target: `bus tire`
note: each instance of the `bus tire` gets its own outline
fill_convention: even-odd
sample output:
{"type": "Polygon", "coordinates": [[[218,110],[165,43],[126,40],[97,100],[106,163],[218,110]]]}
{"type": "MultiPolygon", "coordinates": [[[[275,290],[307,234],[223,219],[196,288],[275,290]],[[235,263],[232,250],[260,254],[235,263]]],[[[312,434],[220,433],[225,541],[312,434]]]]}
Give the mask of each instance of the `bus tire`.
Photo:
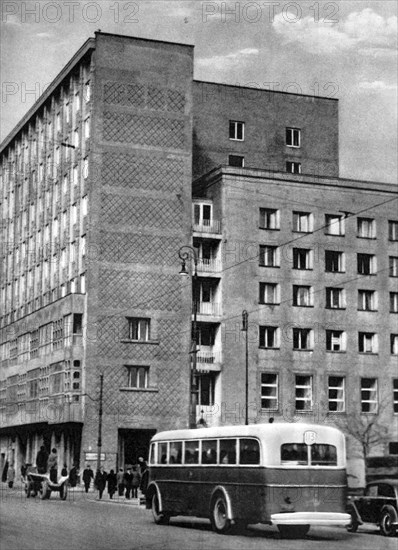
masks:
{"type": "Polygon", "coordinates": [[[383,535],[389,537],[394,536],[396,532],[396,528],[394,524],[397,522],[397,513],[393,506],[387,505],[382,511],[380,519],[380,530],[383,535]]]}
{"type": "Polygon", "coordinates": [[[159,511],[159,501],[158,496],[156,491],[155,491],[152,496],[151,502],[151,506],[153,518],[155,523],[159,525],[167,525],[169,522],[170,517],[166,514],[162,512],[159,511]]]}
{"type": "Polygon", "coordinates": [[[302,538],[307,534],[310,528],[310,525],[278,525],[278,529],[281,536],[281,538],[289,539],[302,538]]]}
{"type": "Polygon", "coordinates": [[[225,498],[221,493],[215,496],[212,502],[211,511],[211,524],[214,531],[220,534],[224,534],[230,530],[232,525],[231,521],[227,516],[227,504],[225,498]]]}

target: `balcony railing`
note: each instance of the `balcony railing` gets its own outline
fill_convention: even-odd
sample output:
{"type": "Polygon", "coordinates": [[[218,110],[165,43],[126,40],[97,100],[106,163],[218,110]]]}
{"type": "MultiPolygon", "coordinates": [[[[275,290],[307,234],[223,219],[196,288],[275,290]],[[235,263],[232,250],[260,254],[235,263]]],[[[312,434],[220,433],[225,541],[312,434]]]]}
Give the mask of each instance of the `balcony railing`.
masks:
{"type": "Polygon", "coordinates": [[[210,315],[217,316],[221,315],[221,305],[220,303],[212,302],[198,302],[197,305],[197,314],[202,315],[210,315]]]}
{"type": "Polygon", "coordinates": [[[221,262],[217,259],[204,259],[199,258],[198,261],[197,268],[199,272],[216,272],[220,270],[221,268],[221,262]]]}
{"type": "Polygon", "coordinates": [[[221,361],[221,351],[203,350],[200,346],[197,352],[197,363],[203,364],[207,364],[209,365],[222,362],[221,361]]]}
{"type": "Polygon", "coordinates": [[[193,224],[193,231],[197,232],[206,233],[217,233],[215,234],[221,233],[221,222],[217,220],[202,220],[202,222],[198,224],[196,223],[193,224]]]}

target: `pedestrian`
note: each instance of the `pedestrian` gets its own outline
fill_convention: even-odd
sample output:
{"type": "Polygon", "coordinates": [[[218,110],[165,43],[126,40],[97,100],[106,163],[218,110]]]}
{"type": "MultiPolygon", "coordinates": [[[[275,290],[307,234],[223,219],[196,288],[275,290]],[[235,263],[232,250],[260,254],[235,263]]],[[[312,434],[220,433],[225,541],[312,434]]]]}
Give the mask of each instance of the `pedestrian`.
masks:
{"type": "Polygon", "coordinates": [[[5,483],[7,480],[7,474],[9,466],[9,462],[7,461],[6,461],[3,468],[1,480],[5,483]]]}
{"type": "Polygon", "coordinates": [[[107,478],[107,481],[109,498],[112,499],[115,492],[116,492],[117,482],[117,477],[112,468],[107,478]]]}
{"type": "Polygon", "coordinates": [[[67,466],[65,463],[61,471],[61,475],[62,477],[66,477],[68,474],[67,466]]]}
{"type": "Polygon", "coordinates": [[[119,470],[117,474],[117,481],[118,495],[123,497],[125,488],[124,477],[124,472],[123,468],[119,468],[119,470]]]}
{"type": "Polygon", "coordinates": [[[11,465],[10,465],[7,472],[7,477],[8,487],[11,488],[12,488],[14,483],[15,477],[15,470],[13,466],[11,465]]]}
{"type": "Polygon", "coordinates": [[[141,457],[138,458],[138,463],[141,480],[140,481],[140,490],[144,496],[146,493],[148,482],[148,478],[149,472],[146,461],[141,457]]]}
{"type": "Polygon", "coordinates": [[[53,448],[49,457],[48,456],[47,466],[49,470],[50,476],[50,480],[55,483],[57,483],[58,475],[58,459],[57,452],[56,448],[53,448]]]}
{"type": "Polygon", "coordinates": [[[132,494],[133,498],[137,498],[138,496],[138,489],[140,485],[141,478],[140,474],[138,470],[138,466],[133,466],[132,477],[132,494]]]}
{"type": "Polygon", "coordinates": [[[96,487],[99,492],[99,499],[102,499],[103,492],[106,486],[107,474],[104,470],[103,466],[101,466],[99,470],[97,472],[95,478],[94,483],[96,487]]]}
{"type": "Polygon", "coordinates": [[[132,484],[133,480],[133,476],[130,468],[129,467],[124,475],[124,482],[126,489],[126,494],[125,492],[126,499],[130,499],[131,498],[132,484]]]}
{"type": "Polygon", "coordinates": [[[78,479],[77,466],[78,465],[74,464],[69,473],[69,483],[70,487],[76,487],[78,479]]]}
{"type": "Polygon", "coordinates": [[[88,493],[90,487],[91,481],[94,477],[94,473],[89,464],[87,464],[85,469],[83,471],[83,476],[82,474],[83,481],[85,488],[85,492],[88,493]]]}
{"type": "Polygon", "coordinates": [[[40,448],[39,452],[37,453],[36,460],[37,472],[41,474],[45,474],[47,471],[48,454],[46,450],[44,445],[43,444],[40,448]]]}
{"type": "Polygon", "coordinates": [[[139,457],[138,460],[138,470],[141,476],[142,476],[147,469],[147,464],[143,457],[139,457]]]}

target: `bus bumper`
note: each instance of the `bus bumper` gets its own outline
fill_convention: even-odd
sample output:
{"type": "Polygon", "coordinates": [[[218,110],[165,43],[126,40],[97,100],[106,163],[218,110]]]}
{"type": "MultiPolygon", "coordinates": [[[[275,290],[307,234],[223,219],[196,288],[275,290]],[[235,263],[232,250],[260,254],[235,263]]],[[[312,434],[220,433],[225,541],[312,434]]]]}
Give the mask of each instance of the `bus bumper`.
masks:
{"type": "Polygon", "coordinates": [[[275,525],[338,525],[345,526],[350,524],[351,520],[351,515],[346,513],[315,512],[314,512],[289,512],[285,513],[277,513],[271,515],[271,522],[275,525]]]}

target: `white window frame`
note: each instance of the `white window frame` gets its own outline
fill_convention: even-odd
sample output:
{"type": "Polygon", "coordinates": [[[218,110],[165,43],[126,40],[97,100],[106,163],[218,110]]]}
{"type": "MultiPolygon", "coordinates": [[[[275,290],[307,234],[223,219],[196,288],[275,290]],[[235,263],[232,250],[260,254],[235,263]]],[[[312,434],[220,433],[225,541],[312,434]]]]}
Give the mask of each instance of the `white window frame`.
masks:
{"type": "Polygon", "coordinates": [[[297,248],[293,248],[293,269],[302,270],[312,270],[313,268],[313,250],[311,249],[297,248]],[[299,259],[303,256],[301,254],[303,251],[305,254],[305,267],[301,267],[301,259],[299,259]],[[297,263],[296,260],[296,251],[300,251],[302,252],[297,252],[297,263]]]}
{"type": "Polygon", "coordinates": [[[286,161],[286,171],[287,173],[296,174],[301,174],[302,172],[302,165],[300,162],[294,161],[286,161]]]}
{"type": "Polygon", "coordinates": [[[278,209],[264,208],[259,208],[259,229],[276,230],[280,230],[280,212],[278,209]]]}
{"type": "Polygon", "coordinates": [[[345,376],[338,376],[330,375],[328,378],[328,411],[331,413],[341,413],[345,412],[345,376]],[[335,407],[331,407],[331,404],[335,404],[335,407]]]}
{"type": "Polygon", "coordinates": [[[275,283],[267,282],[260,282],[259,287],[259,304],[271,304],[276,305],[280,303],[280,288],[279,284],[275,283]]]}
{"type": "Polygon", "coordinates": [[[394,414],[398,414],[398,377],[397,379],[393,379],[393,410],[394,414]]]}
{"type": "Polygon", "coordinates": [[[293,350],[298,351],[313,351],[313,330],[308,328],[304,328],[294,327],[292,330],[292,336],[293,350]],[[296,333],[298,338],[298,345],[295,347],[296,333]]]}
{"type": "Polygon", "coordinates": [[[313,307],[313,287],[306,285],[293,285],[293,306],[298,307],[313,307]]]}
{"type": "Polygon", "coordinates": [[[279,267],[279,248],[274,245],[260,245],[259,259],[259,263],[260,267],[279,267]],[[268,261],[271,259],[271,262],[268,261]]]}
{"type": "Polygon", "coordinates": [[[305,212],[293,211],[293,231],[301,233],[309,233],[313,232],[313,215],[309,212],[305,212]]]}
{"type": "Polygon", "coordinates": [[[126,365],[127,373],[127,387],[138,390],[147,389],[149,386],[149,366],[139,365],[126,365]],[[133,380],[132,376],[136,372],[135,379],[138,383],[133,384],[133,380]],[[143,384],[140,384],[141,380],[143,380],[143,384]]]}
{"type": "Polygon", "coordinates": [[[311,375],[295,374],[295,410],[298,412],[312,411],[313,407],[313,378],[311,375]],[[303,407],[297,407],[298,403],[303,403],[303,407]],[[300,392],[303,395],[299,395],[300,392]]]}
{"type": "Polygon", "coordinates": [[[374,290],[358,289],[358,311],[377,311],[377,292],[374,290]]]}
{"type": "Polygon", "coordinates": [[[393,220],[389,220],[388,223],[388,230],[389,240],[392,241],[398,241],[398,221],[393,220]]]}
{"type": "Polygon", "coordinates": [[[358,332],[358,349],[359,353],[370,354],[374,354],[378,352],[378,339],[376,333],[364,332],[358,332]]]}
{"type": "Polygon", "coordinates": [[[344,273],[345,271],[345,256],[344,252],[332,250],[325,250],[325,272],[330,273],[344,273]],[[337,271],[336,269],[328,269],[328,262],[327,258],[328,254],[331,255],[335,255],[335,258],[337,258],[338,267],[337,271]]]}
{"type": "Polygon", "coordinates": [[[398,277],[398,257],[393,256],[389,256],[389,276],[392,277],[398,277]]]}
{"type": "Polygon", "coordinates": [[[345,235],[345,229],[344,216],[342,215],[325,214],[325,234],[333,236],[341,236],[345,235]]]}
{"type": "Polygon", "coordinates": [[[260,397],[261,403],[261,409],[266,410],[275,411],[279,409],[279,377],[277,373],[262,372],[260,381],[261,393],[260,397]],[[269,406],[265,406],[263,403],[266,401],[270,401],[269,406]],[[268,376],[268,379],[264,378],[268,376]]]}
{"type": "Polygon", "coordinates": [[[245,123],[242,121],[230,120],[229,123],[229,139],[233,141],[244,141],[245,137],[245,123]],[[242,137],[237,137],[240,133],[242,137]],[[240,131],[239,133],[239,129],[240,127],[240,131]],[[232,138],[231,136],[232,133],[232,138]]]}
{"type": "Polygon", "coordinates": [[[326,330],[326,350],[330,352],[342,352],[346,351],[346,332],[342,330],[336,330],[326,330]]]}
{"type": "Polygon", "coordinates": [[[150,318],[138,317],[128,317],[128,336],[130,340],[141,341],[150,341],[150,318]]]}
{"type": "Polygon", "coordinates": [[[377,265],[376,256],[372,254],[361,253],[357,253],[357,270],[358,274],[366,276],[376,274],[377,269],[377,265]],[[365,260],[365,256],[369,261],[369,273],[364,273],[359,269],[360,267],[359,260],[362,256],[365,260]]]}
{"type": "Polygon", "coordinates": [[[361,378],[360,394],[361,408],[361,414],[377,414],[378,410],[378,382],[377,378],[369,378],[361,378]],[[369,382],[373,382],[373,386],[369,387],[363,385],[365,381],[369,382]],[[364,392],[369,393],[369,396],[364,397],[364,392]],[[364,408],[369,408],[369,410],[364,410],[364,408]]]}
{"type": "Polygon", "coordinates": [[[278,327],[265,325],[259,325],[259,345],[260,349],[278,349],[280,346],[280,332],[278,327]],[[264,340],[262,345],[261,340],[264,340]]]}
{"type": "Polygon", "coordinates": [[[390,337],[390,347],[391,345],[390,351],[392,355],[398,355],[398,334],[391,334],[390,337]]]}
{"type": "Polygon", "coordinates": [[[300,148],[301,146],[301,129],[293,127],[286,127],[286,136],[285,134],[286,142],[286,146],[294,148],[300,148]],[[297,136],[297,141],[295,138],[295,136],[297,136]],[[295,144],[296,141],[298,144],[295,144]]]}
{"type": "Polygon", "coordinates": [[[390,312],[393,313],[398,313],[398,292],[390,292],[390,312]]]}

